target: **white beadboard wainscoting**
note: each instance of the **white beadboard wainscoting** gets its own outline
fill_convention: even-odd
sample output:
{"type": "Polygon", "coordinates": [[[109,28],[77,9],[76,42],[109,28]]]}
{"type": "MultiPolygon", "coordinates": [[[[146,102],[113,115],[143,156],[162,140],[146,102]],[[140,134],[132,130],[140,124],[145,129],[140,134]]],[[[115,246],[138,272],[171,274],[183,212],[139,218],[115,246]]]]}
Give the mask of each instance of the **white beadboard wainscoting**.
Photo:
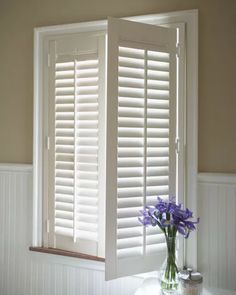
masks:
{"type": "Polygon", "coordinates": [[[0,164],[0,271],[0,295],[133,295],[142,282],[142,278],[132,277],[128,277],[107,282],[104,279],[104,263],[92,261],[90,262],[80,259],[33,252],[28,250],[32,242],[32,165],[6,165],[0,164]]]}
{"type": "MultiPolygon", "coordinates": [[[[128,277],[108,282],[104,282],[104,264],[100,262],[90,262],[80,259],[30,252],[28,249],[31,244],[32,236],[32,165],[8,165],[0,164],[0,231],[1,235],[0,242],[0,295],[129,295],[133,295],[142,282],[142,278],[134,277],[128,277]]],[[[198,214],[201,218],[198,235],[198,260],[199,270],[203,272],[205,283],[211,286],[236,290],[236,181],[236,175],[199,174],[198,198],[199,210],[198,214]]]]}
{"type": "Polygon", "coordinates": [[[198,267],[203,272],[205,284],[211,286],[229,289],[236,290],[236,174],[205,173],[200,173],[198,179],[198,214],[201,219],[199,226],[198,237],[198,267]]]}

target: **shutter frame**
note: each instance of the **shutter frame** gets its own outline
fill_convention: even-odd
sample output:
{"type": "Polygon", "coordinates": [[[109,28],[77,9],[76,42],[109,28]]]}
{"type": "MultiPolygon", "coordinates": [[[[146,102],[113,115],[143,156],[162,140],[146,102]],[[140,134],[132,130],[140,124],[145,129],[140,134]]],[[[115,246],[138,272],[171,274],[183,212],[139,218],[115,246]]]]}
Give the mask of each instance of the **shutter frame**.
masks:
{"type": "MultiPolygon", "coordinates": [[[[130,44],[135,44],[135,48],[143,49],[151,51],[157,51],[157,47],[161,51],[166,48],[165,52],[170,53],[170,63],[172,67],[170,71],[172,80],[170,92],[171,102],[170,108],[173,114],[173,118],[170,122],[171,139],[172,143],[169,147],[171,146],[172,161],[171,166],[172,173],[169,175],[172,179],[172,184],[169,190],[169,195],[175,195],[175,148],[174,144],[176,131],[175,123],[176,101],[176,92],[175,75],[172,74],[176,72],[176,61],[175,57],[176,51],[176,33],[175,29],[165,28],[122,20],[110,18],[108,21],[108,65],[107,104],[107,136],[108,140],[107,145],[107,181],[106,194],[107,198],[106,203],[106,280],[112,279],[123,276],[128,275],[155,270],[157,261],[161,263],[165,249],[155,255],[143,256],[118,259],[117,254],[117,203],[117,159],[118,119],[118,66],[119,46],[127,46],[131,47],[130,44]],[[158,41],[153,40],[154,35],[158,41]]],[[[147,230],[143,228],[144,233],[147,230]]]]}

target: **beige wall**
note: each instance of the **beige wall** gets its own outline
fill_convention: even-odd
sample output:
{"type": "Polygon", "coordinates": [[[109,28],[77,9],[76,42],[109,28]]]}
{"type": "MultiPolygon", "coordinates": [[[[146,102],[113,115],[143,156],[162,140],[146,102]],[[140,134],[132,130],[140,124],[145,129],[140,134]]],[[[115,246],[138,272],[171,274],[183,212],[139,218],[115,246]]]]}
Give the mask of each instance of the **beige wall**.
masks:
{"type": "Polygon", "coordinates": [[[33,107],[33,27],[77,22],[90,20],[105,19],[108,15],[118,17],[199,8],[200,33],[199,54],[199,171],[236,172],[236,40],[236,0],[0,0],[0,162],[19,163],[32,163],[33,107]]]}

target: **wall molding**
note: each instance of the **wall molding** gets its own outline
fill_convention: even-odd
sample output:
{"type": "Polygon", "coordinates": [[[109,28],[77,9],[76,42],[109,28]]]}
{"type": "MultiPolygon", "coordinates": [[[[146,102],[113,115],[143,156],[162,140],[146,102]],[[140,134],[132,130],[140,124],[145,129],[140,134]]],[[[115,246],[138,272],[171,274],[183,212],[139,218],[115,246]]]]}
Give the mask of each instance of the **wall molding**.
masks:
{"type": "Polygon", "coordinates": [[[8,172],[6,171],[13,172],[32,172],[33,170],[33,165],[31,164],[23,164],[7,163],[0,163],[0,172],[8,172]]]}
{"type": "Polygon", "coordinates": [[[198,183],[204,183],[221,184],[229,184],[236,185],[236,173],[212,173],[208,172],[210,173],[199,173],[198,176],[198,183]]]}

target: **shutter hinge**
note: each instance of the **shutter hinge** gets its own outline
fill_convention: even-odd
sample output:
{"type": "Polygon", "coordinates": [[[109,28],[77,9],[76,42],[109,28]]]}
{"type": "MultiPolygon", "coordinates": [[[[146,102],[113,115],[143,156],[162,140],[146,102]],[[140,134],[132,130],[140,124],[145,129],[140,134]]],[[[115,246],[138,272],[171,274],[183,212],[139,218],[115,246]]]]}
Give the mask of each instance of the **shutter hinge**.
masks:
{"type": "Polygon", "coordinates": [[[46,146],[47,150],[50,150],[50,138],[48,135],[46,138],[46,146]]]}
{"type": "Polygon", "coordinates": [[[52,66],[51,65],[51,61],[50,54],[48,54],[47,61],[48,67],[52,66]]]}
{"type": "Polygon", "coordinates": [[[177,57],[180,57],[180,45],[178,42],[176,45],[176,53],[177,57]]]}
{"type": "Polygon", "coordinates": [[[176,138],[175,143],[175,149],[177,154],[179,154],[180,150],[180,142],[179,138],[176,138]]]}
{"type": "Polygon", "coordinates": [[[46,220],[46,232],[49,233],[50,231],[50,220],[46,220]]]}

